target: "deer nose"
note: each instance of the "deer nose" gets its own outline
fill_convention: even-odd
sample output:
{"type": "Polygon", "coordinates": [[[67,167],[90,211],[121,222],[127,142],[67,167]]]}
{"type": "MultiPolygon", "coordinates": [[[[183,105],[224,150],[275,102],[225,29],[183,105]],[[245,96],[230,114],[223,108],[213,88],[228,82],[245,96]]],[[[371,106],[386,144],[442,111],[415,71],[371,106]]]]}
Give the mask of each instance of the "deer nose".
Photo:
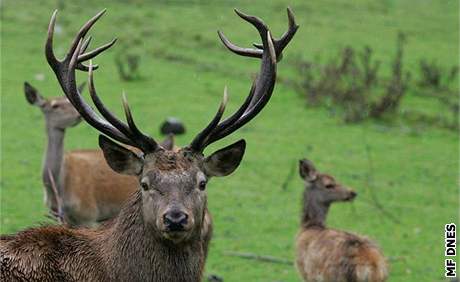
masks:
{"type": "Polygon", "coordinates": [[[179,231],[183,230],[188,221],[188,215],[185,213],[179,210],[172,210],[174,211],[169,211],[164,214],[163,219],[164,223],[169,230],[172,231],[179,231]]]}
{"type": "Polygon", "coordinates": [[[350,194],[350,199],[354,199],[357,195],[357,192],[353,191],[351,191],[350,194]]]}

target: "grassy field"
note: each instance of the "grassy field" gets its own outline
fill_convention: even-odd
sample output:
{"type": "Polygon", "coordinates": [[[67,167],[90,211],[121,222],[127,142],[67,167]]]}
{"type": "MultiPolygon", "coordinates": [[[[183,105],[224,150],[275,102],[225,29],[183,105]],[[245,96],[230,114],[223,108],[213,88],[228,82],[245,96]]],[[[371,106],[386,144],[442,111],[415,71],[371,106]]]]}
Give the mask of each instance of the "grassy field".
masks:
{"type": "MultiPolygon", "coordinates": [[[[251,261],[225,255],[227,251],[249,252],[289,259],[294,259],[293,243],[298,227],[303,184],[297,173],[297,160],[304,157],[312,159],[320,169],[331,173],[344,183],[356,189],[359,195],[353,204],[338,204],[332,207],[328,220],[330,226],[367,235],[378,242],[391,264],[390,281],[443,281],[444,253],[444,224],[458,221],[458,133],[426,126],[415,131],[401,123],[389,124],[367,122],[356,125],[343,124],[323,110],[307,108],[303,99],[290,88],[279,84],[270,103],[258,118],[233,136],[208,148],[207,153],[243,137],[249,144],[242,164],[233,175],[224,179],[213,179],[208,191],[210,209],[214,217],[215,232],[205,272],[220,275],[227,281],[299,281],[296,270],[291,266],[251,261]],[[294,168],[296,172],[284,190],[281,185],[294,168]],[[383,211],[375,206],[373,194],[383,206],[383,211]]],[[[113,58],[118,46],[95,60],[103,66],[95,77],[99,93],[110,108],[121,115],[120,92],[125,89],[139,127],[158,137],[158,126],[166,116],[176,116],[186,122],[188,133],[177,140],[183,146],[209,121],[218,105],[224,86],[228,84],[230,97],[228,113],[234,110],[246,96],[251,84],[251,74],[258,70],[258,61],[233,55],[223,48],[216,35],[218,27],[234,42],[247,46],[258,39],[257,33],[233,13],[234,6],[264,18],[278,37],[287,25],[285,7],[292,6],[301,27],[286,52],[277,72],[282,76],[291,76],[290,57],[335,56],[340,48],[349,45],[359,48],[366,44],[372,46],[378,58],[388,64],[394,53],[396,33],[401,30],[408,35],[404,64],[414,72],[421,57],[434,59],[446,67],[458,62],[458,1],[398,1],[394,0],[320,1],[171,1],[132,1],[66,1],[57,18],[62,30],[55,38],[55,47],[61,55],[79,26],[105,6],[109,13],[93,28],[94,45],[119,36],[119,46],[135,38],[140,39],[137,48],[141,57],[141,80],[126,82],[119,81],[113,58]]],[[[18,1],[2,1],[1,74],[1,157],[2,163],[1,194],[1,233],[11,233],[46,221],[40,170],[45,141],[44,122],[40,111],[28,105],[23,95],[23,81],[28,80],[47,97],[61,95],[55,78],[45,60],[43,49],[48,21],[57,1],[18,1]]],[[[66,149],[96,148],[97,132],[83,123],[67,132],[66,149]]],[[[422,108],[427,111],[441,111],[435,102],[410,95],[403,102],[402,108],[422,108]]]]}

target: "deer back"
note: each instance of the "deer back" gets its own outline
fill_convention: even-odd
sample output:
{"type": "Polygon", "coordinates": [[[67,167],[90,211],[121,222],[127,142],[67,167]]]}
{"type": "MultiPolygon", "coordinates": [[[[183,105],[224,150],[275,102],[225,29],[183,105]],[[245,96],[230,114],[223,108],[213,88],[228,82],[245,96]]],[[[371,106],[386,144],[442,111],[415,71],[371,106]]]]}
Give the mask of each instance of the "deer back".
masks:
{"type": "Polygon", "coordinates": [[[136,177],[115,173],[107,164],[101,150],[78,150],[67,152],[64,158],[63,181],[62,202],[65,221],[73,226],[86,225],[90,225],[94,223],[109,219],[117,215],[123,204],[129,197],[134,192],[138,189],[138,181],[136,177]]]}
{"type": "Polygon", "coordinates": [[[364,237],[349,233],[332,229],[310,228],[312,229],[304,229],[298,234],[296,245],[297,254],[296,265],[299,272],[305,281],[368,281],[372,282],[385,281],[387,277],[388,273],[386,262],[384,257],[375,243],[364,237]]]}

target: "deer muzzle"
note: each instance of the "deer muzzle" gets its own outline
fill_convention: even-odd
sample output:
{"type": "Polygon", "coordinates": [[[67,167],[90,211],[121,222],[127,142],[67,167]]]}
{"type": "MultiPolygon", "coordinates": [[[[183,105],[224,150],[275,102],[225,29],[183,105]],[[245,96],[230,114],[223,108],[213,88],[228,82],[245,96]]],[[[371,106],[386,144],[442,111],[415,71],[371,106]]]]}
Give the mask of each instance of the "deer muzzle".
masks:
{"type": "Polygon", "coordinates": [[[188,218],[189,218],[188,214],[180,210],[171,210],[166,212],[163,216],[163,222],[168,232],[174,232],[187,231],[185,230],[188,224],[188,218]]]}

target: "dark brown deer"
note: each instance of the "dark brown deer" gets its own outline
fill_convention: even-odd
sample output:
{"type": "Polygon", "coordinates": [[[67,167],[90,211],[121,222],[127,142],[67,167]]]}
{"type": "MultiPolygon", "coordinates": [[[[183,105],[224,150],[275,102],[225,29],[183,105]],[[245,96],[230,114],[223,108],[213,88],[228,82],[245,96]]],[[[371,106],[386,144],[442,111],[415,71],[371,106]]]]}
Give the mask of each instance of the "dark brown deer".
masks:
{"type": "MultiPolygon", "coordinates": [[[[81,116],[65,96],[60,96],[48,98],[43,97],[35,87],[25,81],[24,88],[26,99],[29,103],[41,109],[44,117],[47,136],[47,141],[42,168],[42,177],[45,193],[45,202],[49,209],[51,214],[56,216],[69,226],[91,226],[113,217],[119,212],[123,204],[138,188],[136,177],[119,174],[114,171],[108,166],[100,149],[81,149],[69,151],[64,151],[65,130],[78,124],[81,120],[81,116]],[[57,194],[55,194],[51,184],[51,177],[55,182],[57,194]],[[57,196],[61,205],[57,205],[57,196]]],[[[162,142],[162,146],[169,149],[173,148],[173,137],[169,136],[162,142]]],[[[84,88],[84,84],[79,86],[79,92],[84,88]]]]}
{"type": "Polygon", "coordinates": [[[202,235],[206,226],[207,196],[206,187],[210,177],[230,175],[238,166],[245,152],[245,140],[240,140],[206,157],[202,153],[208,145],[231,134],[254,118],[268,102],[272,94],[276,79],[276,68],[282,52],[292,38],[297,29],[292,12],[288,8],[289,29],[280,39],[273,39],[266,24],[258,18],[235,11],[239,16],[253,25],[261,36],[262,44],[256,44],[256,49],[241,48],[231,43],[219,32],[220,37],[226,47],[237,54],[261,59],[260,71],[247,98],[239,109],[221,122],[227,100],[226,90],[222,102],[214,118],[192,141],[189,145],[176,151],[165,150],[152,138],[142,133],[134,123],[128,103],[123,99],[127,123],[123,122],[108,110],[96,94],[93,79],[93,65],[86,66],[81,64],[112,46],[113,42],[86,53],[87,41],[82,41],[90,28],[103,15],[103,11],[90,20],[80,29],[65,58],[61,62],[55,58],[52,47],[52,38],[56,17],[56,12],[51,19],[46,46],[46,57],[67,97],[87,122],[103,134],[99,138],[99,144],[110,167],[120,173],[136,176],[139,182],[139,188],[124,206],[116,218],[97,229],[71,229],[60,226],[32,228],[11,236],[4,236],[0,241],[1,280],[68,281],[201,281],[208,241],[202,235]],[[92,99],[100,115],[83,100],[76,86],[75,69],[89,70],[89,88],[92,99]],[[141,153],[133,152],[108,138],[139,149],[141,153]]]}
{"type": "Polygon", "coordinates": [[[343,231],[327,228],[325,222],[329,207],[333,202],[348,201],[354,200],[357,193],[341,185],[332,176],[318,172],[311,161],[304,159],[299,162],[300,175],[305,181],[305,187],[300,231],[297,237],[296,247],[297,253],[296,265],[304,281],[358,281],[377,282],[386,280],[388,273],[386,261],[376,244],[367,238],[343,231]]]}

